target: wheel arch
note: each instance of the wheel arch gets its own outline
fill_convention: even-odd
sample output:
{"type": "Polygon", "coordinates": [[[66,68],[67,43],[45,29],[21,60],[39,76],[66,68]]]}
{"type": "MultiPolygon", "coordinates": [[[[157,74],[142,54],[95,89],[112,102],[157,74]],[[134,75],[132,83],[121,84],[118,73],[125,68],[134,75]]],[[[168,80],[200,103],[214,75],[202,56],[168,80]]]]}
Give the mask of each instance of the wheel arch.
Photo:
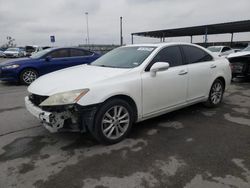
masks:
{"type": "Polygon", "coordinates": [[[226,86],[226,81],[224,77],[223,76],[219,76],[214,80],[213,84],[215,81],[216,79],[217,81],[217,79],[221,81],[223,84],[223,90],[225,90],[226,86]]]}
{"type": "Polygon", "coordinates": [[[125,101],[129,103],[130,107],[131,106],[135,113],[132,115],[134,115],[133,120],[133,122],[136,122],[138,118],[138,108],[134,99],[131,97],[127,95],[123,94],[119,94],[112,96],[106,99],[103,103],[104,103],[110,100],[115,99],[120,99],[125,101]]]}

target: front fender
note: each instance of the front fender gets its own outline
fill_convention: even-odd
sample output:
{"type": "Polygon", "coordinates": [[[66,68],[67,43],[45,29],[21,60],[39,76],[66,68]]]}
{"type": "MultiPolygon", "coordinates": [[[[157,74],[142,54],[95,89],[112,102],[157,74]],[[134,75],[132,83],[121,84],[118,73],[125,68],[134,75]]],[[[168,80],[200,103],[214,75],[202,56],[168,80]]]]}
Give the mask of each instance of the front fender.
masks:
{"type": "Polygon", "coordinates": [[[131,98],[135,103],[137,107],[139,117],[141,115],[142,107],[141,109],[142,103],[141,85],[141,81],[142,80],[138,79],[131,82],[129,81],[124,83],[116,84],[107,86],[101,85],[94,87],[96,88],[91,88],[89,89],[91,90],[76,103],[82,106],[87,106],[102,103],[112,97],[120,95],[126,96],[131,98]]]}

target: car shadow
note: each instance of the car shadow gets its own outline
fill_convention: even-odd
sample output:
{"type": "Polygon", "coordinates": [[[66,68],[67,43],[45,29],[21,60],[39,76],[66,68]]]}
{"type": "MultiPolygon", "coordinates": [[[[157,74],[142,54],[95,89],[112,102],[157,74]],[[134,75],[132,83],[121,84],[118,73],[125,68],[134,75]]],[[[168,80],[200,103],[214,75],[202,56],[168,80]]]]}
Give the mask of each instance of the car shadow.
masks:
{"type": "Polygon", "coordinates": [[[245,83],[250,82],[250,77],[248,78],[236,78],[232,79],[232,83],[245,83]]]}
{"type": "Polygon", "coordinates": [[[17,82],[12,82],[4,81],[0,81],[0,85],[8,87],[12,87],[21,86],[25,86],[17,82]]]}

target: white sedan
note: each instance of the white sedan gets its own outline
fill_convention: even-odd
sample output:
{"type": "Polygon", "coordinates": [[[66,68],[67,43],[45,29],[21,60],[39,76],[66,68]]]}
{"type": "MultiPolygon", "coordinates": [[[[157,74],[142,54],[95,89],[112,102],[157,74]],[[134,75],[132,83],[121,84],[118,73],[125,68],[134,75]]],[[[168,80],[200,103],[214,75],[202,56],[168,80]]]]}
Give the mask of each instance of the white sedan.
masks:
{"type": "Polygon", "coordinates": [[[235,50],[234,50],[227,46],[211,46],[207,48],[207,49],[213,53],[213,54],[218,56],[221,57],[225,57],[229,55],[230,54],[235,53],[235,50]]]}
{"type": "Polygon", "coordinates": [[[24,56],[24,52],[22,52],[20,48],[8,48],[5,52],[4,50],[3,56],[6,57],[23,57],[24,56]]]}
{"type": "Polygon", "coordinates": [[[231,70],[227,59],[215,57],[208,51],[200,46],[183,43],[164,43],[162,44],[155,44],[131,45],[118,48],[110,52],[98,59],[90,65],[83,65],[69,68],[45,75],[39,78],[30,85],[28,89],[30,95],[25,98],[26,106],[29,112],[41,120],[44,126],[52,132],[56,132],[65,130],[72,131],[90,132],[96,139],[103,143],[112,144],[119,142],[127,136],[133,123],[138,122],[154,117],[197,103],[203,102],[208,106],[213,107],[217,106],[221,103],[225,89],[230,85],[231,77],[231,70]]]}

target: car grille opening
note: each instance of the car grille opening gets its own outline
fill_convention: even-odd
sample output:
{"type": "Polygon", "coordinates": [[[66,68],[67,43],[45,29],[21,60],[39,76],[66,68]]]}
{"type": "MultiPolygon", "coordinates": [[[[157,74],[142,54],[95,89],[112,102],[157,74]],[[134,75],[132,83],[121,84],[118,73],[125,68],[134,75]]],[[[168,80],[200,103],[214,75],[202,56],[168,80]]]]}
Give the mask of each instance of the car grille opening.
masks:
{"type": "Polygon", "coordinates": [[[29,99],[35,106],[39,106],[42,102],[48,98],[50,96],[42,96],[34,94],[30,94],[32,95],[29,95],[29,99]]]}

